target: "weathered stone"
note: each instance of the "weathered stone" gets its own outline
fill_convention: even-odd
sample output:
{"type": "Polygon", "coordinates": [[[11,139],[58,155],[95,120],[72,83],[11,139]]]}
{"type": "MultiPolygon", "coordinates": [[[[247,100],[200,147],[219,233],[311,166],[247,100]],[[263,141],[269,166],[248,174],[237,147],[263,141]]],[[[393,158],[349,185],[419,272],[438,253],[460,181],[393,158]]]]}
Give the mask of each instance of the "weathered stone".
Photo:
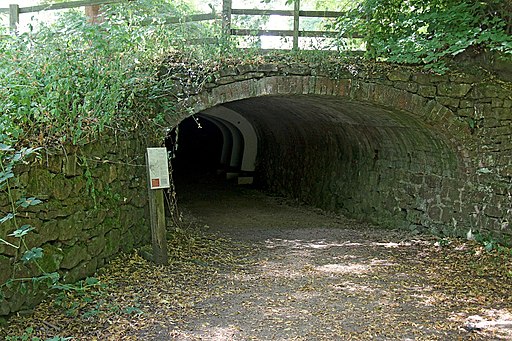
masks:
{"type": "Polygon", "coordinates": [[[408,82],[411,77],[411,72],[407,71],[399,70],[393,70],[387,74],[387,78],[391,81],[399,81],[408,82]]]}
{"type": "Polygon", "coordinates": [[[426,97],[435,97],[437,90],[438,89],[434,86],[428,85],[419,85],[417,93],[420,95],[426,97]]]}
{"type": "Polygon", "coordinates": [[[437,85],[437,91],[438,95],[442,96],[455,97],[464,97],[471,89],[471,84],[463,84],[445,83],[441,83],[437,85]]]}
{"type": "Polygon", "coordinates": [[[459,99],[454,98],[450,97],[436,97],[436,101],[440,103],[442,105],[447,106],[453,108],[458,108],[459,106],[459,99]]]}
{"type": "Polygon", "coordinates": [[[243,74],[255,71],[255,66],[252,64],[245,64],[241,65],[238,65],[236,68],[239,74],[243,74]]]}
{"type": "Polygon", "coordinates": [[[77,156],[74,152],[73,154],[69,154],[64,157],[62,165],[62,172],[66,177],[70,177],[77,176],[82,174],[82,169],[78,165],[78,160],[77,156]]]}
{"type": "Polygon", "coordinates": [[[74,245],[68,248],[63,249],[63,258],[60,265],[61,269],[71,269],[78,265],[81,262],[85,260],[90,259],[90,256],[88,255],[86,247],[79,245],[74,245]]]}
{"type": "Polygon", "coordinates": [[[113,255],[119,251],[120,245],[119,241],[120,239],[121,234],[119,229],[113,228],[115,229],[110,230],[105,236],[105,238],[106,242],[104,251],[101,255],[105,258],[109,258],[113,255]]]}
{"type": "Polygon", "coordinates": [[[67,218],[58,220],[57,226],[59,233],[59,240],[63,241],[70,240],[79,235],[85,222],[85,212],[77,212],[67,218]]]}
{"type": "Polygon", "coordinates": [[[60,269],[60,266],[64,256],[62,249],[50,244],[42,244],[43,253],[43,257],[37,261],[41,267],[45,272],[50,273],[54,272],[60,269]]]}
{"type": "Polygon", "coordinates": [[[223,68],[219,70],[219,73],[220,77],[233,76],[237,75],[237,68],[233,67],[229,67],[227,68],[223,68]]]}
{"type": "Polygon", "coordinates": [[[58,154],[47,154],[42,158],[41,162],[44,166],[45,169],[52,173],[57,174],[55,173],[60,173],[62,169],[62,155],[58,154]]]}
{"type": "MultiPolygon", "coordinates": [[[[87,244],[87,253],[93,257],[98,256],[104,250],[106,243],[105,239],[103,235],[100,235],[89,240],[87,244]]],[[[132,241],[132,246],[133,244],[133,239],[132,241]]],[[[125,241],[123,244],[127,243],[125,241]]]]}
{"type": "Polygon", "coordinates": [[[502,121],[508,120],[512,120],[512,108],[496,108],[493,110],[489,110],[492,111],[494,117],[495,117],[499,120],[504,120],[502,121]]]}
{"type": "Polygon", "coordinates": [[[4,284],[12,275],[12,259],[8,257],[0,255],[0,269],[2,269],[0,272],[0,285],[4,284]]]}
{"type": "Polygon", "coordinates": [[[409,92],[416,93],[418,90],[418,86],[416,83],[410,82],[395,82],[394,85],[394,87],[399,88],[397,89],[405,90],[409,92]]]}
{"type": "Polygon", "coordinates": [[[430,74],[415,74],[412,76],[412,80],[418,83],[418,84],[427,85],[434,83],[436,83],[448,80],[448,76],[444,75],[430,74]]]}
{"type": "Polygon", "coordinates": [[[469,100],[460,100],[459,105],[460,108],[470,108],[474,106],[474,102],[469,100]]]}
{"type": "MultiPolygon", "coordinates": [[[[486,98],[494,98],[501,97],[502,93],[502,92],[501,88],[497,85],[491,84],[487,84],[483,83],[485,84],[478,84],[474,86],[472,91],[470,95],[471,98],[479,99],[486,98]]],[[[506,98],[504,95],[502,98],[506,98]]]]}
{"type": "Polygon", "coordinates": [[[63,279],[65,283],[74,283],[81,279],[83,279],[94,274],[97,268],[98,261],[95,257],[89,261],[86,261],[78,265],[69,271],[64,274],[63,279]]]}
{"type": "Polygon", "coordinates": [[[295,75],[299,75],[306,76],[311,74],[311,70],[306,66],[301,64],[294,64],[296,65],[291,65],[285,66],[282,70],[283,74],[295,75]]]}
{"type": "Polygon", "coordinates": [[[276,64],[263,64],[257,66],[257,71],[267,73],[278,72],[278,65],[276,64]]]}

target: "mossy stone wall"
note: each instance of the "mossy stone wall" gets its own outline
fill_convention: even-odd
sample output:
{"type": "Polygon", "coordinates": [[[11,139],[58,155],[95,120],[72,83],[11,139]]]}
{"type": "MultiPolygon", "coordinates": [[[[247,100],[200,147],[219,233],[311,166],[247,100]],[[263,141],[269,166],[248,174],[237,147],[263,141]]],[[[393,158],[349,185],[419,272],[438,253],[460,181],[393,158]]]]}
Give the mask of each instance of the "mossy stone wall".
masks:
{"type": "MultiPolygon", "coordinates": [[[[27,164],[18,166],[13,191],[15,197],[25,196],[40,198],[44,203],[20,210],[17,220],[18,226],[29,224],[36,228],[26,236],[27,248],[42,247],[45,256],[38,262],[47,273],[58,271],[63,282],[71,283],[91,275],[120,251],[129,252],[135,247],[150,242],[150,230],[147,213],[146,171],[144,157],[146,142],[130,137],[104,137],[97,141],[81,147],[68,147],[50,152],[40,152],[38,157],[27,164]]],[[[6,297],[0,304],[0,316],[30,308],[45,296],[44,290],[34,290],[31,283],[27,283],[26,292],[15,285],[11,290],[3,290],[6,297]]],[[[10,278],[30,277],[40,275],[41,271],[32,264],[27,265],[15,260],[17,250],[3,243],[0,247],[0,283],[4,283],[10,278]]],[[[7,235],[16,228],[11,221],[0,225],[0,237],[14,243],[15,239],[7,235]]],[[[0,197],[1,211],[9,211],[9,200],[5,197],[0,197]]]]}

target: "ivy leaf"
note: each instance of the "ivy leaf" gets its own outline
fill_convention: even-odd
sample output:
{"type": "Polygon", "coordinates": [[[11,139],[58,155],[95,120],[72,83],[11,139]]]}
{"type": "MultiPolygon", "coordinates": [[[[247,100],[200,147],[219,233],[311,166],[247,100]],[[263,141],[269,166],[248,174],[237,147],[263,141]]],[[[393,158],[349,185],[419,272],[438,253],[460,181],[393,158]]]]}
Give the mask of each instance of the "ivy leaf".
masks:
{"type": "Polygon", "coordinates": [[[9,151],[14,151],[14,150],[11,146],[1,143],[0,144],[0,151],[6,152],[9,151]]]}
{"type": "Polygon", "coordinates": [[[2,183],[8,180],[9,179],[14,177],[14,173],[9,171],[5,171],[7,172],[1,172],[0,175],[0,183],[2,183]]]}
{"type": "Polygon", "coordinates": [[[24,224],[26,225],[23,225],[19,228],[10,234],[8,235],[11,236],[12,236],[16,238],[20,238],[24,236],[30,232],[31,231],[35,229],[35,228],[28,224],[24,224]]]}
{"type": "Polygon", "coordinates": [[[60,274],[56,272],[51,273],[47,274],[47,276],[50,280],[53,283],[51,284],[55,284],[59,281],[60,277],[60,274]]]}
{"type": "Polygon", "coordinates": [[[14,216],[14,214],[10,213],[9,213],[7,215],[1,218],[0,219],[0,224],[5,222],[13,218],[14,216]]]}
{"type": "Polygon", "coordinates": [[[99,280],[97,278],[93,277],[87,277],[85,281],[86,285],[90,286],[95,285],[99,283],[99,280]]]}
{"type": "Polygon", "coordinates": [[[34,197],[29,197],[31,198],[22,198],[17,201],[16,204],[19,205],[24,208],[28,208],[30,206],[34,206],[39,204],[43,202],[42,201],[34,197]]]}
{"type": "Polygon", "coordinates": [[[26,283],[23,282],[20,284],[19,291],[22,295],[26,295],[28,292],[28,287],[26,283]]]}
{"type": "Polygon", "coordinates": [[[23,255],[21,259],[21,260],[25,262],[29,262],[35,259],[39,259],[43,257],[43,249],[39,247],[35,247],[30,250],[27,250],[23,255]]]}

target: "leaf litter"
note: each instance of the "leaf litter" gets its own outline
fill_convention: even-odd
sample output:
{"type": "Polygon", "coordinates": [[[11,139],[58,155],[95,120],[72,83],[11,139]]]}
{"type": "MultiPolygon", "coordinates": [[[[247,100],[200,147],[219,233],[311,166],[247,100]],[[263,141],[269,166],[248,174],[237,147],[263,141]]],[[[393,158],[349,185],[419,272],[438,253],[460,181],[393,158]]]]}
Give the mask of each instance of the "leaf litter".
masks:
{"type": "Polygon", "coordinates": [[[300,205],[282,198],[272,197],[247,189],[236,189],[222,193],[213,191],[210,198],[202,193],[199,200],[192,192],[184,196],[185,220],[203,228],[174,229],[169,235],[170,265],[157,266],[142,258],[138,252],[118,256],[87,283],[82,283],[83,291],[62,291],[48,298],[29,315],[12,317],[0,335],[21,336],[30,328],[30,336],[44,340],[56,336],[71,337],[75,340],[503,340],[512,339],[512,266],[510,253],[489,251],[473,241],[443,238],[443,243],[433,236],[419,236],[403,231],[379,228],[300,205]]]}

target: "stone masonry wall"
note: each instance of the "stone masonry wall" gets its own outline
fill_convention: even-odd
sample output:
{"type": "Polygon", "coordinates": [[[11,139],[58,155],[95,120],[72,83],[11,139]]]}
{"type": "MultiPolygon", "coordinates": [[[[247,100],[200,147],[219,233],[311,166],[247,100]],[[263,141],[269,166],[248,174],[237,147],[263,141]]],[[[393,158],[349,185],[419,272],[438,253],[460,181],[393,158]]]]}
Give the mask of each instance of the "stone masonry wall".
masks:
{"type": "MultiPolygon", "coordinates": [[[[388,133],[386,150],[392,155],[386,159],[383,154],[379,155],[381,167],[363,162],[346,164],[343,173],[339,170],[329,173],[321,168],[334,161],[340,150],[328,153],[314,148],[302,149],[298,146],[296,156],[284,136],[279,137],[281,144],[275,144],[266,151],[278,156],[259,170],[266,175],[267,186],[319,206],[386,224],[394,224],[420,230],[427,229],[452,235],[465,235],[468,229],[501,238],[507,242],[512,232],[512,84],[500,80],[482,70],[458,70],[446,75],[431,74],[415,68],[387,65],[360,65],[334,61],[326,65],[304,62],[271,62],[225,67],[215,74],[202,90],[188,89],[189,96],[180,103],[196,113],[213,106],[261,96],[282,96],[311,95],[342,98],[371,106],[380,106],[415,119],[429,131],[423,142],[414,140],[414,133],[405,138],[388,133]],[[319,162],[308,164],[301,176],[295,176],[293,181],[286,182],[285,170],[295,171],[301,160],[310,158],[319,162]],[[345,187],[350,181],[366,185],[358,190],[356,186],[345,187]],[[284,153],[278,148],[285,143],[289,153],[284,153]],[[307,188],[307,195],[296,192],[300,188],[307,188]],[[407,154],[407,148],[416,153],[407,154]],[[435,154],[445,154],[436,159],[435,154]],[[370,178],[364,174],[375,174],[370,178]]],[[[374,159],[373,150],[362,148],[362,161],[374,159]],[[371,150],[372,155],[363,155],[371,150]]],[[[260,165],[266,159],[260,155],[260,165]]]]}
{"type": "MultiPolygon", "coordinates": [[[[133,138],[128,139],[118,136],[108,137],[80,148],[66,148],[66,152],[57,152],[53,154],[40,153],[40,158],[16,168],[16,185],[13,189],[15,196],[35,197],[43,200],[42,204],[25,209],[20,209],[17,221],[19,226],[26,224],[34,226],[35,230],[26,236],[27,248],[38,247],[43,248],[44,256],[39,263],[47,273],[58,271],[64,282],[71,283],[91,275],[99,268],[120,251],[131,251],[135,246],[149,242],[150,230],[146,212],[147,206],[146,173],[144,163],[144,143],[133,138]]],[[[15,285],[11,290],[3,289],[6,299],[0,303],[0,316],[29,308],[44,296],[44,292],[33,290],[31,283],[27,283],[26,292],[15,285]]],[[[13,261],[17,250],[6,245],[0,245],[0,284],[5,283],[9,278],[32,277],[42,273],[33,265],[13,261]]],[[[16,229],[11,221],[0,225],[0,237],[14,243],[15,239],[6,235],[16,229]]],[[[7,197],[0,197],[0,206],[3,212],[8,211],[9,203],[7,197]]]]}

